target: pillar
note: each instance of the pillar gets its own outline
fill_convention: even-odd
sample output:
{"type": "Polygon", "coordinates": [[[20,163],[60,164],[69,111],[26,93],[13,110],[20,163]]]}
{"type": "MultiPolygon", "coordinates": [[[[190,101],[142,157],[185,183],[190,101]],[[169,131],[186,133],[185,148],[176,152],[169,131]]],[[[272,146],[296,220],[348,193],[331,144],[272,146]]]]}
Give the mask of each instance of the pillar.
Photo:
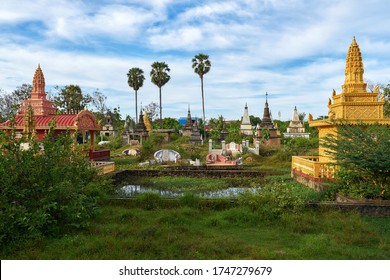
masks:
{"type": "Polygon", "coordinates": [[[212,150],[212,139],[209,139],[209,152],[213,151],[212,150]]]}
{"type": "Polygon", "coordinates": [[[226,149],[226,145],[225,140],[222,140],[221,142],[222,146],[222,150],[225,150],[226,149]]]}
{"type": "Polygon", "coordinates": [[[89,131],[90,133],[90,139],[91,137],[90,141],[91,145],[90,150],[94,151],[95,143],[95,131],[89,131]]]}

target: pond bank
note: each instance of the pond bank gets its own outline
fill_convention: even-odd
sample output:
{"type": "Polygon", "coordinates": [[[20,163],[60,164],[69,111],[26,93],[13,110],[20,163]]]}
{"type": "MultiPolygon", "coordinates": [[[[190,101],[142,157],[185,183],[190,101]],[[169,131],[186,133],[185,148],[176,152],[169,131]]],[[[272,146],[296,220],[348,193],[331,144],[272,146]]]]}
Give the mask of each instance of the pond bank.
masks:
{"type": "Polygon", "coordinates": [[[199,178],[201,177],[206,178],[216,178],[239,177],[264,177],[270,175],[282,175],[287,173],[279,171],[246,170],[240,169],[236,170],[232,170],[226,169],[227,170],[215,169],[217,170],[209,169],[194,169],[176,170],[172,169],[168,170],[154,170],[136,169],[131,170],[122,170],[115,173],[112,177],[116,184],[121,182],[125,180],[129,177],[135,176],[139,177],[148,176],[146,177],[167,176],[183,176],[199,178]]]}

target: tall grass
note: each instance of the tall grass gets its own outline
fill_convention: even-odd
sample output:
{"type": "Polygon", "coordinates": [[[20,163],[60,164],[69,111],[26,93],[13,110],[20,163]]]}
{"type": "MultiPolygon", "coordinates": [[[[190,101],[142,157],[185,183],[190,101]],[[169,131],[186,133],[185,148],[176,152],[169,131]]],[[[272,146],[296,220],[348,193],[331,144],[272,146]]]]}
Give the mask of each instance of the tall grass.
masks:
{"type": "MultiPolygon", "coordinates": [[[[180,206],[172,208],[160,207],[146,210],[133,205],[126,207],[122,204],[113,203],[103,208],[102,214],[91,225],[88,230],[79,231],[57,239],[44,239],[40,241],[20,243],[16,246],[10,246],[1,249],[1,259],[390,259],[390,233],[389,218],[363,218],[355,213],[343,213],[332,210],[315,211],[308,209],[295,213],[286,213],[271,221],[264,218],[261,214],[244,206],[221,210],[202,209],[190,206],[180,206]]],[[[132,201],[126,203],[135,204],[138,202],[132,201]]]]}

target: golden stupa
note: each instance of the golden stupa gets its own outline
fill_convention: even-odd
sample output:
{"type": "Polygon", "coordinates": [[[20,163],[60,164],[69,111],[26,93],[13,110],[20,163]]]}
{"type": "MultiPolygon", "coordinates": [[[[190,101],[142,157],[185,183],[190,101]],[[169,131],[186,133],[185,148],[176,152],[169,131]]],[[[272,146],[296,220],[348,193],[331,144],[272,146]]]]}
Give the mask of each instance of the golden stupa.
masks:
{"type": "Polygon", "coordinates": [[[335,134],[337,129],[334,124],[339,121],[343,121],[349,124],[361,124],[368,125],[377,123],[390,126],[390,119],[384,118],[384,97],[380,93],[377,85],[373,92],[367,92],[367,85],[363,80],[364,69],[362,57],[359,46],[354,37],[348,51],[346,59],[345,78],[341,93],[337,93],[333,89],[332,96],[328,101],[328,118],[321,120],[313,120],[312,114],[309,114],[309,125],[312,127],[317,127],[319,131],[320,146],[319,147],[319,156],[314,157],[293,157],[292,164],[292,173],[296,172],[308,178],[333,178],[335,170],[333,166],[326,166],[332,159],[325,153],[325,149],[321,144],[323,138],[329,134],[335,134]]]}

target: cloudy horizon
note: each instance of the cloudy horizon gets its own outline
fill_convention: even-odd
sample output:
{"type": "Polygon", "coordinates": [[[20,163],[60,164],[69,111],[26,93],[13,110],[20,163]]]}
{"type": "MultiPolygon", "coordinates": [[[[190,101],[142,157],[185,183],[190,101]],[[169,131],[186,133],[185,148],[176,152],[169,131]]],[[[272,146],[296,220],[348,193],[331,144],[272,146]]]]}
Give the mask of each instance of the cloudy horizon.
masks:
{"type": "Polygon", "coordinates": [[[216,0],[206,1],[174,0],[126,1],[118,0],[104,1],[48,0],[26,1],[2,0],[0,12],[1,39],[0,52],[0,87],[9,93],[24,83],[30,83],[39,63],[45,76],[47,90],[71,84],[78,84],[87,94],[99,89],[107,98],[107,103],[111,108],[119,106],[123,117],[129,115],[135,117],[134,91],[127,85],[127,71],[133,67],[139,67],[145,71],[145,82],[138,95],[139,104],[158,103],[158,88],[150,82],[149,72],[154,61],[165,61],[171,69],[171,79],[162,89],[163,117],[184,117],[190,104],[192,116],[202,116],[200,85],[200,80],[191,67],[191,59],[198,53],[209,54],[212,67],[204,79],[206,119],[215,118],[221,115],[228,119],[240,119],[247,102],[250,115],[262,117],[266,91],[273,117],[278,118],[279,111],[283,120],[290,120],[295,105],[300,112],[310,113],[315,117],[327,114],[327,101],[334,89],[339,92],[344,81],[345,59],[350,44],[354,35],[361,49],[365,69],[364,78],[370,83],[388,84],[390,80],[390,37],[387,30],[390,25],[386,1],[321,0],[317,1],[291,0],[234,0],[228,1],[216,0]]]}

